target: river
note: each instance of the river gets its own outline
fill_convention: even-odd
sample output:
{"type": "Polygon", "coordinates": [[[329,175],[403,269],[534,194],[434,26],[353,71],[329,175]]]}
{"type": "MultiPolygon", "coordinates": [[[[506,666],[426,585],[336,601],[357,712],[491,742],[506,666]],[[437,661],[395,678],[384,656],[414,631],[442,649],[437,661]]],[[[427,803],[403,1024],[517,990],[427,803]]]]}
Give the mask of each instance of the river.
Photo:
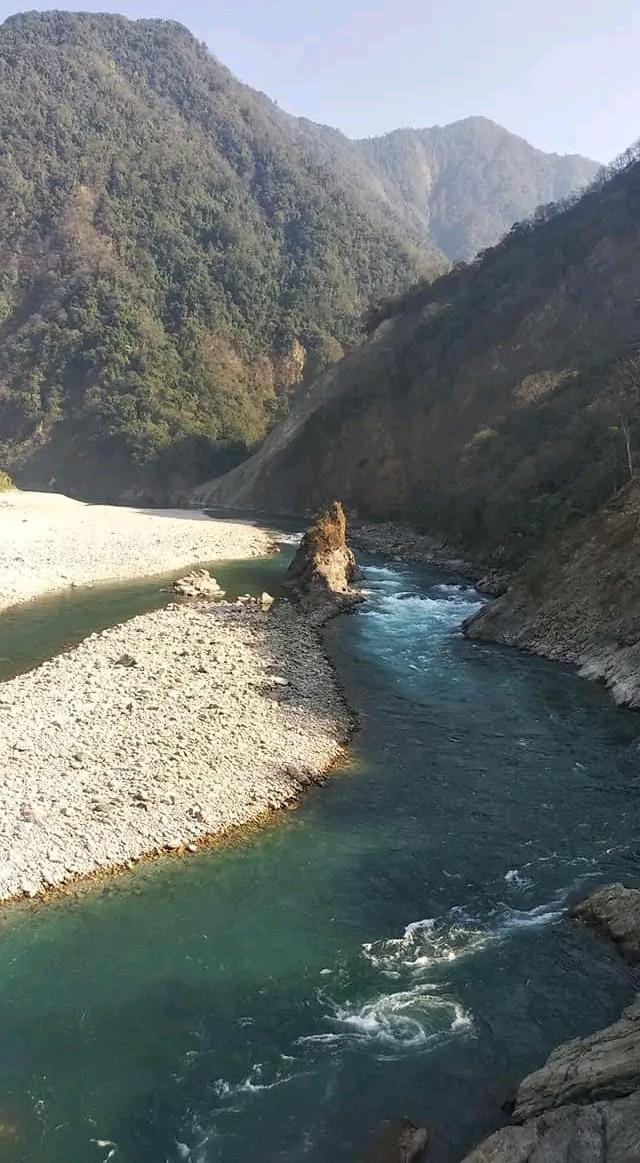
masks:
{"type": "MultiPolygon", "coordinates": [[[[328,647],[361,725],[346,765],[293,812],[235,844],[185,858],[152,863],[76,898],[9,908],[3,913],[0,970],[0,1152],[19,1163],[328,1163],[367,1159],[370,1131],[385,1118],[406,1115],[430,1127],[434,1163],[451,1163],[504,1117],[500,1107],[522,1075],[541,1062],[555,1043],[612,1021],[632,993],[632,975],[608,945],[566,918],[566,904],[603,880],[639,878],[640,717],[614,709],[606,694],[561,666],[464,640],[459,624],[479,603],[474,590],[433,570],[369,559],[365,570],[368,604],[329,625],[328,647]]],[[[0,655],[5,676],[89,631],[163,601],[157,583],[105,588],[31,607],[0,619],[0,655]]],[[[216,572],[230,589],[259,589],[275,579],[278,563],[256,562],[216,572]]]]}

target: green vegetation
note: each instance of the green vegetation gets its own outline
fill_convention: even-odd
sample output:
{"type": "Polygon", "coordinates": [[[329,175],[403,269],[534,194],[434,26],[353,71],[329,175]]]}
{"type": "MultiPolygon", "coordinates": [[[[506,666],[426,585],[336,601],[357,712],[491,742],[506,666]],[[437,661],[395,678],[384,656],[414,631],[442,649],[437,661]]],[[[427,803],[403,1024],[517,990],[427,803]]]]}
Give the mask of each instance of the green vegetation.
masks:
{"type": "Polygon", "coordinates": [[[538,205],[557,201],[589,183],[600,167],[596,163],[576,155],[562,156],[544,153],[485,117],[469,117],[448,125],[419,129],[400,129],[385,135],[357,143],[366,162],[394,206],[403,214],[407,229],[423,239],[427,237],[453,261],[472,259],[480,250],[497,242],[514,223],[528,217],[538,205]]]}
{"type": "Polygon", "coordinates": [[[20,479],[72,488],[97,497],[170,490],[222,470],[247,452],[282,412],[301,377],[322,367],[360,339],[360,316],[370,300],[408,285],[425,266],[421,257],[365,198],[353,193],[340,174],[270,101],[240,84],[181,26],[160,21],[129,22],[119,17],[52,12],[11,17],[0,29],[0,454],[20,479]]]}
{"type": "MultiPolygon", "coordinates": [[[[390,297],[369,313],[370,342],[343,359],[327,391],[319,380],[313,412],[307,406],[287,445],[279,432],[266,446],[254,473],[246,468],[237,484],[244,504],[267,490],[274,508],[319,506],[337,491],[360,517],[404,520],[495,566],[516,567],[556,536],[598,510],[637,476],[640,468],[640,350],[637,291],[640,263],[637,243],[640,226],[640,149],[633,149],[579,197],[539,210],[531,219],[515,226],[499,245],[437,279],[390,297]]],[[[214,503],[218,488],[228,503],[234,503],[234,476],[209,490],[214,503]]]]}
{"type": "Polygon", "coordinates": [[[14,484],[10,476],[4,471],[0,469],[0,492],[8,491],[14,488],[14,484]]]}
{"type": "Polygon", "coordinates": [[[346,531],[346,516],[341,501],[333,501],[326,510],[318,514],[304,536],[305,548],[307,554],[312,557],[325,555],[345,545],[346,531]]]}

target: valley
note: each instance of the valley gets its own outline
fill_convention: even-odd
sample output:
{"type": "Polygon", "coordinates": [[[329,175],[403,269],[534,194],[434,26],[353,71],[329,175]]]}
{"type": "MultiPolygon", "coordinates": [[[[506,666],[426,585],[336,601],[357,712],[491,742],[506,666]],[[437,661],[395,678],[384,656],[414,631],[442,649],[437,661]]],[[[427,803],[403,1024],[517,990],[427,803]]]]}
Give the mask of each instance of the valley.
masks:
{"type": "MultiPolygon", "coordinates": [[[[514,13],[461,20],[444,76],[432,30],[450,35],[444,13],[366,12],[342,14],[290,12],[288,26],[241,2],[218,38],[248,62],[259,49],[285,93],[302,47],[305,104],[323,39],[314,22],[329,20],[331,95],[348,63],[352,109],[373,118],[378,96],[397,111],[405,78],[365,102],[364,55],[375,55],[378,20],[412,52],[424,49],[425,119],[406,129],[386,111],[374,133],[354,136],[284,108],[218,60],[213,12],[197,16],[207,44],[176,20],[46,9],[9,16],[0,26],[0,883],[4,945],[0,974],[0,1157],[8,1163],[310,1163],[624,1163],[640,1158],[638,795],[640,784],[640,461],[640,148],[636,142],[606,167],[576,152],[544,152],[488,116],[493,53],[514,13]],[[470,104],[464,86],[480,69],[482,101],[470,104]],[[433,125],[439,99],[438,76],[451,117],[433,125]],[[305,20],[304,45],[289,43],[297,20],[305,20]],[[425,40],[408,44],[414,17],[425,40]]],[[[569,73],[536,123],[548,145],[581,85],[569,73]]],[[[531,43],[519,33],[503,69],[526,86],[537,73],[518,64],[555,23],[540,19],[531,43]]],[[[574,42],[547,43],[546,68],[574,42]]]]}

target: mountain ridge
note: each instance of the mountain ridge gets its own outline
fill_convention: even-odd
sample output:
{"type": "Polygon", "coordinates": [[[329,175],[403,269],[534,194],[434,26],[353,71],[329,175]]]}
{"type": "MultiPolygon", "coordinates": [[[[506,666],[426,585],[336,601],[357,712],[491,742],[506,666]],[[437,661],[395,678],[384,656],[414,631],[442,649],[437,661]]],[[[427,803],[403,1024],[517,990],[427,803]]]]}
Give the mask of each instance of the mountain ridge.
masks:
{"type": "MultiPolygon", "coordinates": [[[[287,410],[293,396],[323,369],[362,341],[361,318],[372,302],[402,292],[422,274],[432,277],[447,267],[441,251],[415,213],[393,193],[398,186],[398,168],[387,166],[386,189],[365,150],[338,133],[284,113],[268,98],[238,81],[185,27],[175,22],[56,11],[13,15],[0,27],[0,459],[20,485],[58,488],[91,498],[168,501],[247,455],[287,410]]],[[[533,158],[536,177],[522,184],[518,201],[499,216],[470,219],[467,193],[476,182],[470,209],[487,205],[476,180],[462,183],[467,201],[454,197],[463,250],[489,239],[548,190],[549,163],[524,143],[527,167],[533,158]]],[[[453,202],[442,195],[438,221],[450,216],[455,234],[453,202]]],[[[470,173],[476,176],[483,158],[471,149],[470,173]]],[[[504,167],[495,169],[493,184],[503,185],[504,167]]],[[[455,169],[456,147],[448,154],[448,173],[455,169]]],[[[499,127],[483,130],[507,141],[499,127]]],[[[412,187],[411,198],[420,203],[419,187],[412,187]]]]}

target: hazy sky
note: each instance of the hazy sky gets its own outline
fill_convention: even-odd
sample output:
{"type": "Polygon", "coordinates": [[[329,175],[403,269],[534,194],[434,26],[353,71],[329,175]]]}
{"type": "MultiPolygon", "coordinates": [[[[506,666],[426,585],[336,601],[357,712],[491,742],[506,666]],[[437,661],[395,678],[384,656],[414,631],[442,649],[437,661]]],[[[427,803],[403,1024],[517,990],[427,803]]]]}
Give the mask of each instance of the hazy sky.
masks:
{"type": "MultiPolygon", "coordinates": [[[[70,3],[60,0],[40,7],[99,11],[111,8],[129,15],[174,18],[188,25],[243,80],[264,91],[290,111],[338,127],[351,136],[369,136],[401,126],[441,124],[476,113],[491,117],[544,149],[582,153],[606,162],[640,135],[640,0],[361,0],[219,0],[209,3],[187,0],[109,0],[70,3]]],[[[20,7],[0,1],[1,19],[20,7]]]]}

